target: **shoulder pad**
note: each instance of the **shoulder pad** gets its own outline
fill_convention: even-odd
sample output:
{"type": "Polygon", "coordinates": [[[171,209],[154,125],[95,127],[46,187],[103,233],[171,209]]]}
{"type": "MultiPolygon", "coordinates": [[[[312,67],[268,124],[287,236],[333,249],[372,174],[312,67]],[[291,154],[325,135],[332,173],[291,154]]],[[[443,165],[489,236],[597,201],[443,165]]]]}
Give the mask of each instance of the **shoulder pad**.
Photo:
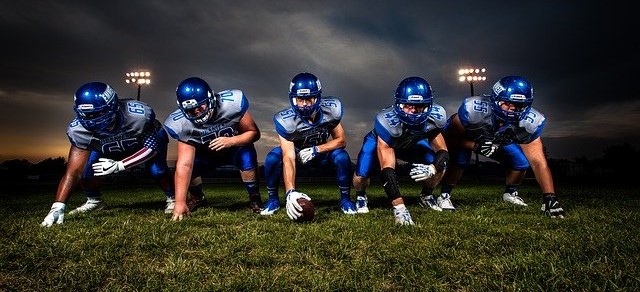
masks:
{"type": "Polygon", "coordinates": [[[533,108],[532,107],[526,117],[519,122],[519,126],[525,129],[527,132],[532,134],[541,132],[544,127],[546,118],[542,113],[538,111],[533,108]]]}
{"type": "Polygon", "coordinates": [[[393,110],[393,107],[387,107],[379,112],[376,116],[375,125],[375,130],[378,135],[382,137],[399,137],[402,133],[403,130],[402,125],[403,125],[393,110]]]}
{"type": "Polygon", "coordinates": [[[433,104],[431,108],[431,113],[430,111],[429,119],[433,121],[437,128],[443,128],[446,122],[447,118],[446,110],[441,106],[437,104],[433,104]]]}
{"type": "Polygon", "coordinates": [[[226,90],[216,93],[218,107],[217,112],[218,110],[217,116],[232,119],[235,117],[244,115],[247,110],[249,106],[249,101],[241,90],[235,89],[229,89],[231,90],[226,90]]]}

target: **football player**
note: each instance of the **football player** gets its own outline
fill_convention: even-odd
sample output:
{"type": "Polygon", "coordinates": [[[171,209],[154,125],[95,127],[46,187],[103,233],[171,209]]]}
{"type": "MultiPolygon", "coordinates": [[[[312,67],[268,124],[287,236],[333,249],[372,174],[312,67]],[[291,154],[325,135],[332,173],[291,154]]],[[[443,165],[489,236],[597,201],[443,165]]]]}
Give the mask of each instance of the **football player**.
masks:
{"type": "Polygon", "coordinates": [[[491,95],[469,97],[464,99],[456,114],[452,115],[449,119],[443,133],[452,155],[452,161],[442,181],[440,197],[450,197],[452,190],[461,177],[470,160],[472,151],[500,161],[508,167],[505,190],[502,196],[504,201],[521,206],[528,206],[518,194],[517,188],[521,183],[527,169],[531,167],[542,190],[542,212],[551,217],[564,217],[564,211],[556,197],[552,175],[545,158],[541,136],[546,121],[542,113],[532,108],[534,93],[531,83],[521,76],[505,76],[493,85],[491,95]]]}
{"type": "Polygon", "coordinates": [[[229,89],[215,93],[206,81],[197,77],[189,77],[178,84],[176,91],[178,109],[169,115],[164,122],[165,127],[170,136],[178,141],[175,178],[176,202],[172,220],[181,220],[197,208],[206,204],[201,177],[204,171],[221,166],[232,165],[239,170],[249,197],[249,208],[257,214],[261,209],[261,202],[257,177],[257,154],[253,143],[260,139],[260,132],[254,120],[248,110],[249,102],[243,91],[236,89],[229,89]],[[187,201],[187,191],[191,195],[187,201]]]}
{"type": "Polygon", "coordinates": [[[323,97],[321,83],[315,75],[307,72],[296,74],[289,85],[289,99],[291,106],[278,112],[274,115],[275,129],[279,136],[280,146],[271,150],[265,157],[265,172],[268,195],[268,199],[263,208],[261,215],[271,215],[281,207],[278,195],[278,186],[282,172],[286,195],[286,206],[288,216],[294,220],[301,216],[301,209],[297,202],[298,198],[302,197],[311,200],[306,194],[296,191],[295,177],[297,167],[307,167],[311,166],[320,167],[333,166],[336,170],[337,183],[340,191],[340,208],[344,214],[356,214],[356,208],[350,197],[350,181],[351,163],[349,155],[344,148],[346,144],[345,132],[341,123],[343,112],[341,100],[337,97],[329,96],[323,97]]]}
{"type": "Polygon", "coordinates": [[[82,85],[76,92],[74,98],[74,109],[76,117],[67,128],[67,135],[71,143],[66,171],[59,184],[53,205],[41,225],[48,227],[55,223],[60,224],[64,221],[65,203],[78,184],[82,186],[88,201],[68,214],[80,213],[103,209],[104,205],[100,191],[100,177],[106,175],[123,171],[146,162],[146,168],[164,191],[166,198],[165,214],[173,212],[174,200],[173,178],[168,168],[166,160],[168,141],[168,137],[161,124],[156,118],[154,110],[146,103],[130,99],[119,100],[116,92],[110,85],[100,82],[92,82],[82,85]]]}
{"type": "MultiPolygon", "coordinates": [[[[420,77],[408,77],[400,82],[395,92],[395,103],[377,113],[374,123],[374,129],[366,135],[359,153],[353,179],[354,188],[357,196],[356,203],[358,213],[368,213],[366,189],[369,185],[371,176],[377,166],[381,171],[384,190],[393,207],[395,222],[401,225],[415,225],[401,195],[398,185],[395,171],[397,158],[413,164],[409,174],[415,181],[421,183],[422,189],[420,196],[420,204],[428,204],[427,200],[433,200],[432,191],[441,179],[449,158],[447,148],[441,130],[446,120],[446,112],[443,107],[433,102],[433,90],[426,80],[420,77]]],[[[447,206],[447,198],[443,198],[442,206],[447,206]]]]}

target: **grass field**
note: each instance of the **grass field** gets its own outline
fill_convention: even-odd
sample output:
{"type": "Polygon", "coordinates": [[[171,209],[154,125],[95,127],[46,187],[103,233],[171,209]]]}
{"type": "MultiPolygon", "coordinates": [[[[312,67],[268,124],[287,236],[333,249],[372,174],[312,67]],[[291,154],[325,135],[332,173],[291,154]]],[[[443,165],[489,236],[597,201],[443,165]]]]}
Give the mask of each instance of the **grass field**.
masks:
{"type": "MultiPolygon", "coordinates": [[[[567,212],[567,218],[561,220],[545,218],[539,214],[540,200],[537,185],[525,185],[519,192],[528,204],[528,208],[514,207],[501,201],[501,184],[481,185],[465,184],[454,190],[453,201],[459,211],[452,213],[441,213],[421,208],[416,205],[418,186],[412,183],[400,183],[417,226],[396,226],[382,188],[376,185],[370,188],[371,213],[351,216],[342,214],[337,206],[338,190],[333,184],[301,184],[298,189],[311,195],[318,212],[311,223],[296,223],[289,220],[283,208],[270,218],[252,214],[246,209],[247,197],[241,185],[206,184],[205,189],[210,205],[195,212],[184,222],[171,222],[163,212],[164,198],[156,186],[104,187],[103,196],[108,205],[107,209],[87,214],[65,216],[65,224],[46,228],[38,226],[51,206],[56,186],[26,187],[0,192],[0,291],[447,291],[640,291],[640,195],[638,189],[599,187],[559,186],[560,200],[567,212]]],[[[77,192],[67,204],[67,211],[79,206],[85,199],[77,192]]]]}

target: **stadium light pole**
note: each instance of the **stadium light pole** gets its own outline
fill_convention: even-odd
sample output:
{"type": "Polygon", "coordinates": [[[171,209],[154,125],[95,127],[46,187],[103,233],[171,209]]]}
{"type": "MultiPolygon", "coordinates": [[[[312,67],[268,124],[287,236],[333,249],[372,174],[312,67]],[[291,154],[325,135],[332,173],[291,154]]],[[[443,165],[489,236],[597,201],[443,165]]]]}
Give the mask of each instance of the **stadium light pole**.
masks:
{"type": "Polygon", "coordinates": [[[150,84],[151,80],[150,77],[151,73],[148,71],[142,70],[140,71],[128,72],[125,74],[127,78],[126,77],[125,82],[129,84],[129,83],[136,84],[137,86],[137,100],[140,100],[141,87],[143,84],[146,85],[150,84]]]}
{"type": "Polygon", "coordinates": [[[485,77],[486,69],[484,68],[471,68],[467,69],[459,69],[458,73],[459,75],[459,81],[461,82],[465,82],[469,83],[471,96],[474,96],[474,89],[473,85],[475,82],[479,82],[487,80],[486,79],[486,75],[485,77]]]}
{"type": "MultiPolygon", "coordinates": [[[[465,82],[469,83],[470,87],[470,96],[474,96],[474,88],[473,86],[474,82],[479,82],[487,80],[485,75],[486,69],[484,68],[468,68],[463,69],[459,69],[458,73],[460,82],[465,82]]],[[[475,152],[476,165],[480,166],[479,154],[475,152]]]]}

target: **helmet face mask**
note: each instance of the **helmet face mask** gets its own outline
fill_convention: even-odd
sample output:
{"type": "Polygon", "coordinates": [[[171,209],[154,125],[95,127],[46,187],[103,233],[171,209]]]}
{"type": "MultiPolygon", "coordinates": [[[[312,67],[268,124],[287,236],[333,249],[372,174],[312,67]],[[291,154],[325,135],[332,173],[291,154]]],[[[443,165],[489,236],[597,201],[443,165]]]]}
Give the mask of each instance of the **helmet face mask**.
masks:
{"type": "Polygon", "coordinates": [[[74,110],[78,120],[85,129],[96,132],[105,130],[115,123],[118,113],[118,98],[115,90],[105,83],[99,82],[91,82],[83,85],[77,90],[74,96],[74,110]]]}
{"type": "Polygon", "coordinates": [[[313,74],[304,72],[297,75],[291,81],[289,88],[289,98],[292,109],[299,115],[304,118],[311,118],[320,108],[322,88],[321,84],[318,78],[313,74]]]}
{"type": "Polygon", "coordinates": [[[408,77],[401,81],[396,90],[395,95],[394,111],[400,120],[404,123],[410,125],[418,125],[426,122],[429,117],[431,111],[431,107],[433,103],[433,95],[431,87],[424,78],[416,77],[408,77]]]}
{"type": "Polygon", "coordinates": [[[179,108],[187,119],[196,124],[205,124],[214,115],[216,108],[216,97],[212,90],[206,81],[196,77],[191,77],[182,81],[178,86],[176,90],[177,102],[179,108]]]}
{"type": "Polygon", "coordinates": [[[495,83],[492,89],[491,98],[492,110],[495,117],[503,122],[514,123],[518,122],[526,117],[531,108],[533,101],[533,88],[529,82],[524,78],[519,76],[506,76],[495,83]]]}

